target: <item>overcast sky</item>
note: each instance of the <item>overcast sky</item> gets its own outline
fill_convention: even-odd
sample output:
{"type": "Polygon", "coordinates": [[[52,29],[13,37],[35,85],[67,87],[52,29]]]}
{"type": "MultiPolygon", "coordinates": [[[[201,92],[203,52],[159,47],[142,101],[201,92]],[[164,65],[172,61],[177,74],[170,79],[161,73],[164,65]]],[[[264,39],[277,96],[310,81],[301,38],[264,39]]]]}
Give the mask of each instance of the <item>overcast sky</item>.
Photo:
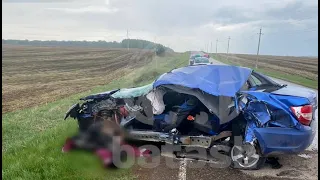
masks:
{"type": "Polygon", "coordinates": [[[3,26],[2,35],[4,39],[54,40],[95,40],[120,41],[126,37],[127,28],[129,32],[129,38],[135,38],[144,39],[161,43],[172,48],[176,51],[198,50],[205,49],[206,43],[210,52],[212,42],[212,52],[216,51],[216,39],[218,39],[218,52],[226,52],[227,48],[228,37],[230,36],[230,53],[256,53],[257,49],[259,28],[262,28],[261,45],[260,54],[318,56],[318,0],[240,0],[117,0],[2,0],[2,18],[3,26]]]}

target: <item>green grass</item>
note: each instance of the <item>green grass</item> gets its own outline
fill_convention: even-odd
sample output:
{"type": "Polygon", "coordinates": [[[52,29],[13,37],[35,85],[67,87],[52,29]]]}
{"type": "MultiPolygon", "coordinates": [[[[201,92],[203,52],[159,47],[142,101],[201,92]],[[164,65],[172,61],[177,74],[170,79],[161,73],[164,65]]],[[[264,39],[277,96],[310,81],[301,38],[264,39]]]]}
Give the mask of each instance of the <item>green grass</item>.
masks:
{"type": "MultiPolygon", "coordinates": [[[[249,67],[258,72],[260,72],[271,77],[272,77],[288,81],[294,83],[299,84],[303,86],[309,87],[314,89],[318,89],[318,81],[305,78],[298,75],[283,73],[284,72],[273,71],[268,69],[264,69],[258,68],[258,69],[254,67],[249,67]]],[[[242,66],[242,64],[238,62],[236,62],[219,57],[213,54],[211,56],[215,58],[217,60],[226,64],[241,66],[242,66]]]]}
{"type": "Polygon", "coordinates": [[[16,179],[30,179],[34,180],[39,179],[120,179],[135,179],[130,170],[124,169],[115,171],[103,169],[98,158],[90,153],[82,152],[75,152],[64,154],[60,152],[66,138],[77,134],[77,122],[72,119],[62,120],[66,111],[71,105],[77,102],[79,98],[90,94],[123,87],[127,87],[138,86],[152,82],[159,74],[166,72],[174,68],[188,64],[188,54],[184,53],[170,57],[156,58],[149,64],[136,70],[125,76],[115,80],[104,86],[99,86],[94,88],[90,91],[73,95],[73,96],[40,106],[12,112],[2,115],[2,135],[3,139],[2,150],[2,171],[3,179],[13,180],[16,179]]]}

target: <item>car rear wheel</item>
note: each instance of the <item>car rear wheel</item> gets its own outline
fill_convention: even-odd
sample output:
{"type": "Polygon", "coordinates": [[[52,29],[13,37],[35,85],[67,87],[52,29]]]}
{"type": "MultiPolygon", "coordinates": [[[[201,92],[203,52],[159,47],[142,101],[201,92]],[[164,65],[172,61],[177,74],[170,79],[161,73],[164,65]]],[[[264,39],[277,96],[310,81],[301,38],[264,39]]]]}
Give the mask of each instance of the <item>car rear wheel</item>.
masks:
{"type": "Polygon", "coordinates": [[[245,145],[237,146],[238,145],[233,146],[230,152],[230,156],[232,160],[232,164],[231,166],[232,168],[250,170],[256,170],[261,168],[264,164],[266,160],[266,158],[260,155],[259,150],[259,146],[255,147],[254,145],[250,144],[243,144],[245,145]]]}

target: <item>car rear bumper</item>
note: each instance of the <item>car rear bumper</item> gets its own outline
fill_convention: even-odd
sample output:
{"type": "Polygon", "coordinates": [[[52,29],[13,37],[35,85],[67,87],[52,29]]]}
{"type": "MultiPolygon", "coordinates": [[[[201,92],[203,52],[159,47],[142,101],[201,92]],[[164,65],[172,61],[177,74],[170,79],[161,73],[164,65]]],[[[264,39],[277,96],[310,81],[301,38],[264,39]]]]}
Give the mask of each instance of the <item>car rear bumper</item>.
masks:
{"type": "Polygon", "coordinates": [[[260,128],[255,129],[254,131],[260,146],[262,154],[265,155],[279,154],[288,153],[298,153],[303,151],[310,146],[315,136],[316,130],[315,126],[317,122],[313,120],[310,126],[304,126],[300,129],[292,128],[280,128],[276,127],[260,128]]]}

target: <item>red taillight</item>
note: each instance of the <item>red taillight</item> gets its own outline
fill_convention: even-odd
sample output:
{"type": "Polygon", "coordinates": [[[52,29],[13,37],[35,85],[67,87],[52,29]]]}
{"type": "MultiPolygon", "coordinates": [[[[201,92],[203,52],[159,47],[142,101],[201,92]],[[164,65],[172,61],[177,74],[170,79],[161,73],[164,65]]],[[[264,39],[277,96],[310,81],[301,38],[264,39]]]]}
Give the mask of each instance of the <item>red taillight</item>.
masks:
{"type": "Polygon", "coordinates": [[[312,118],[312,106],[310,105],[304,105],[306,106],[290,107],[290,108],[297,118],[300,123],[304,125],[310,125],[312,118]]]}

